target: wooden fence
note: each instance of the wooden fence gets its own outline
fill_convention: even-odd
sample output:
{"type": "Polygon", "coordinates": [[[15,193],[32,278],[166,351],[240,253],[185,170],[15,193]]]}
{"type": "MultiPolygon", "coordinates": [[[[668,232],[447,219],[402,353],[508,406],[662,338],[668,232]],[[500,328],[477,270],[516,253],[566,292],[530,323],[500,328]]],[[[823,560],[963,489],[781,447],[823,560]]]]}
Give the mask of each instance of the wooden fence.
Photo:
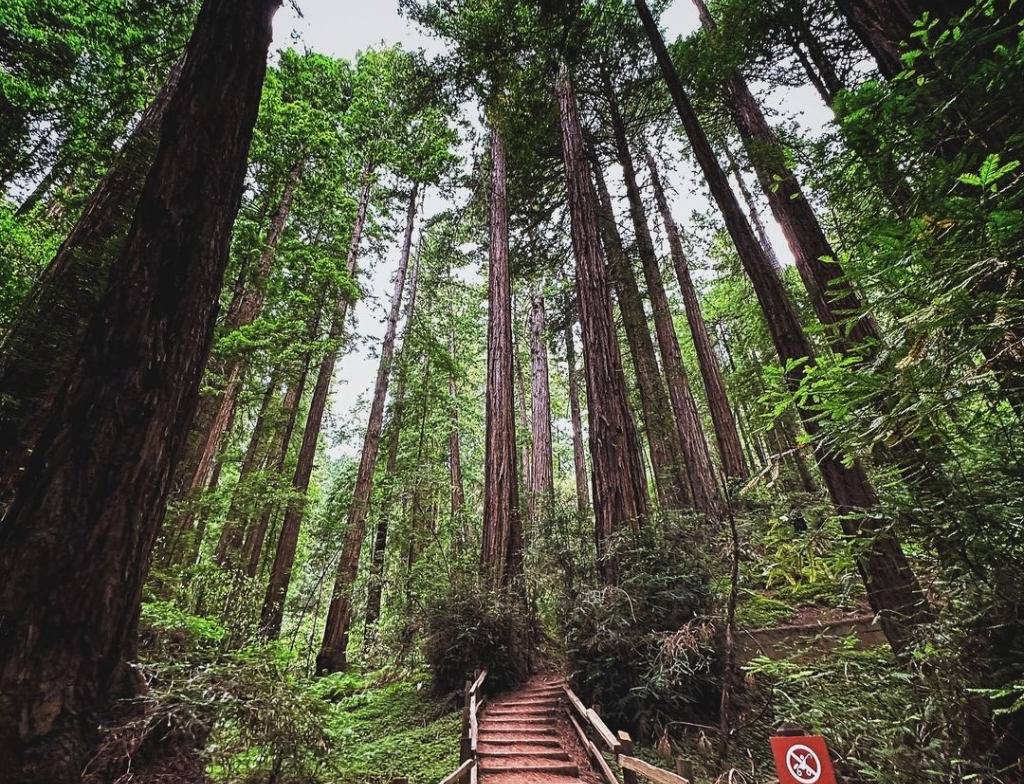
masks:
{"type": "Polygon", "coordinates": [[[462,719],[462,733],[460,747],[460,766],[439,783],[443,784],[477,784],[479,775],[477,760],[477,751],[479,739],[479,714],[482,709],[484,702],[480,692],[488,671],[482,670],[473,682],[467,681],[465,685],[465,695],[462,719]]]}
{"type": "MultiPolygon", "coordinates": [[[[660,768],[633,756],[633,743],[628,733],[621,731],[616,735],[606,725],[595,708],[587,708],[567,684],[564,688],[569,702],[568,711],[570,722],[597,769],[608,784],[620,784],[603,752],[610,753],[622,772],[622,779],[625,784],[638,784],[640,776],[657,784],[692,784],[689,777],[660,768]]],[[[682,769],[689,768],[683,763],[679,763],[682,769]]]]}

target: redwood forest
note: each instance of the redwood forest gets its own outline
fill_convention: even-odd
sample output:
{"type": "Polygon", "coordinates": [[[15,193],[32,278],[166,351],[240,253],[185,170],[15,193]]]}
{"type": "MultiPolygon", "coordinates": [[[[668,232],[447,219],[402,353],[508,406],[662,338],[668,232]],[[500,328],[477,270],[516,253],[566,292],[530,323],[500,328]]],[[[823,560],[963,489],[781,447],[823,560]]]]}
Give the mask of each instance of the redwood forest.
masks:
{"type": "Polygon", "coordinates": [[[380,0],[6,0],[0,4],[0,784],[1024,784],[1024,0],[380,0]]]}

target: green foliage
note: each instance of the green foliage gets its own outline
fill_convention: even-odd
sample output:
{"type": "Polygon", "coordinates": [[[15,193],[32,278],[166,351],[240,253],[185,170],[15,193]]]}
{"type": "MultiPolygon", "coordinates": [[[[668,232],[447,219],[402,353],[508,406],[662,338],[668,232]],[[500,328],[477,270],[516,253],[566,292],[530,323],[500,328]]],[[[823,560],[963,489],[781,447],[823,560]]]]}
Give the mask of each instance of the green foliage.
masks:
{"type": "Polygon", "coordinates": [[[736,622],[741,628],[752,629],[769,628],[780,625],[790,620],[793,615],[793,608],[784,602],[746,589],[742,593],[737,607],[736,622]]]}
{"type": "Polygon", "coordinates": [[[436,784],[458,766],[461,711],[451,709],[451,704],[431,698],[428,679],[422,675],[414,675],[395,680],[377,676],[364,677],[350,676],[328,676],[317,684],[317,690],[335,703],[325,728],[330,738],[336,778],[331,780],[343,784],[369,782],[387,782],[396,777],[407,778],[413,784],[436,784]]]}
{"type": "Polygon", "coordinates": [[[715,627],[709,618],[712,606],[706,562],[694,552],[694,530],[687,525],[679,524],[662,531],[649,526],[640,535],[620,534],[611,552],[621,560],[622,578],[620,584],[584,593],[570,614],[567,626],[567,653],[571,681],[584,699],[601,705],[604,715],[613,726],[627,727],[643,738],[659,737],[674,721],[712,718],[717,710],[719,679],[719,644],[715,627]]]}
{"type": "Polygon", "coordinates": [[[424,655],[434,677],[435,688],[442,694],[460,692],[466,680],[473,680],[478,670],[487,669],[489,690],[500,691],[522,683],[529,675],[531,664],[531,623],[524,600],[516,589],[488,590],[471,578],[463,576],[454,580],[446,589],[436,590],[426,599],[422,618],[424,655]]]}
{"type": "Polygon", "coordinates": [[[957,689],[951,672],[935,671],[928,677],[898,670],[887,651],[854,649],[852,638],[847,647],[812,660],[799,656],[773,661],[763,657],[754,658],[746,668],[751,703],[770,697],[776,720],[793,720],[810,733],[825,735],[838,761],[840,774],[857,781],[891,784],[947,784],[970,781],[1000,781],[984,763],[982,750],[966,748],[961,734],[965,717],[979,708],[957,689]]]}

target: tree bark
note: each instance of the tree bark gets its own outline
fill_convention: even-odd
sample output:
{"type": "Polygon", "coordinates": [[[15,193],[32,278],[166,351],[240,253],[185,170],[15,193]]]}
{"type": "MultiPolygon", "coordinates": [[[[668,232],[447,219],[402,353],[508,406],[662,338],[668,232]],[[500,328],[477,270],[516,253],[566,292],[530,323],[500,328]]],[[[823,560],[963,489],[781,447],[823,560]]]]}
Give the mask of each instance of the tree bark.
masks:
{"type": "MultiPolygon", "coordinates": [[[[521,479],[520,486],[526,488],[527,498],[525,519],[528,524],[534,522],[534,500],[532,494],[533,481],[532,476],[533,459],[532,454],[531,426],[528,410],[526,384],[521,353],[519,350],[521,342],[517,339],[514,346],[514,360],[516,379],[516,400],[519,419],[517,439],[521,439],[520,460],[521,479]]],[[[527,529],[525,534],[528,538],[533,533],[532,529],[527,529]]]]}
{"type": "MultiPolygon", "coordinates": [[[[798,409],[805,428],[815,442],[815,453],[825,482],[845,533],[865,546],[858,558],[858,567],[872,607],[879,616],[888,641],[897,654],[904,652],[910,642],[909,628],[930,618],[930,610],[900,545],[883,520],[873,514],[878,500],[860,463],[846,465],[841,456],[830,450],[817,438],[820,428],[816,415],[819,405],[811,393],[798,409]]],[[[808,365],[813,365],[814,355],[781,282],[749,226],[684,89],[653,17],[644,0],[634,0],[692,148],[722,214],[763,311],[790,388],[798,390],[808,365]]]]}
{"type": "Polygon", "coordinates": [[[745,181],[742,171],[734,154],[729,145],[725,143],[724,151],[730,172],[736,181],[737,187],[747,207],[750,222],[775,271],[781,272],[782,266],[772,243],[769,237],[756,202],[745,181]]]}
{"type": "Polygon", "coordinates": [[[573,433],[573,444],[574,466],[578,515],[582,516],[588,513],[590,506],[589,481],[586,463],[579,389],[579,374],[576,364],[576,351],[572,323],[567,326],[565,335],[570,415],[573,433]]]}
{"type": "MultiPolygon", "coordinates": [[[[308,352],[298,377],[290,383],[282,401],[281,412],[275,432],[275,436],[266,463],[269,480],[269,485],[272,490],[279,490],[283,475],[292,438],[297,422],[299,405],[303,397],[312,359],[308,352]]],[[[261,512],[256,524],[247,528],[242,546],[241,563],[245,565],[246,575],[251,579],[257,575],[270,522],[278,510],[279,504],[275,499],[263,499],[261,512]]]]}
{"type": "Polygon", "coordinates": [[[593,469],[593,489],[596,537],[602,578],[611,585],[619,580],[619,565],[608,553],[608,540],[619,528],[628,527],[638,530],[647,518],[647,485],[641,458],[639,438],[629,405],[604,264],[601,256],[597,219],[597,201],[589,174],[585,145],[575,95],[567,69],[562,63],[556,85],[561,121],[563,154],[566,170],[572,240],[576,262],[576,289],[586,371],[590,450],[593,469]]]}
{"type": "MultiPolygon", "coordinates": [[[[742,139],[748,157],[775,218],[782,230],[819,321],[830,329],[838,351],[848,352],[859,344],[878,340],[878,330],[872,319],[863,312],[863,306],[848,280],[835,252],[827,238],[795,174],[789,166],[783,148],[739,70],[734,68],[727,77],[729,107],[742,139]],[[843,325],[850,322],[849,330],[843,325]]],[[[710,35],[717,35],[717,27],[703,0],[692,0],[700,13],[702,24],[710,35]]]]}
{"type": "Polygon", "coordinates": [[[344,541],[333,588],[322,645],[317,657],[316,668],[318,673],[342,672],[347,669],[346,654],[352,612],[352,587],[357,576],[363,541],[366,537],[366,522],[382,432],[384,411],[390,379],[398,322],[402,306],[408,265],[411,253],[420,184],[414,182],[409,198],[404,239],[395,281],[395,289],[381,350],[374,391],[352,502],[349,510],[344,541]]]}
{"type": "Polygon", "coordinates": [[[0,615],[5,621],[0,642],[0,754],[8,779],[24,784],[76,783],[89,755],[98,714],[133,688],[126,661],[134,655],[142,590],[171,479],[195,407],[204,365],[210,351],[233,222],[241,202],[247,157],[260,100],[276,0],[240,4],[223,0],[206,0],[200,12],[177,90],[166,110],[158,154],[143,187],[127,237],[62,387],[56,394],[0,532],[0,615]]]}
{"type": "Polygon", "coordinates": [[[674,219],[653,157],[647,151],[646,159],[657,206],[660,212],[682,296],[690,332],[697,356],[699,367],[704,384],[721,460],[726,476],[732,479],[746,479],[750,475],[744,459],[738,431],[729,401],[721,371],[713,351],[687,258],[684,252],[677,224],[674,219]]]}
{"type": "Polygon", "coordinates": [[[682,357],[671,309],[637,181],[636,171],[628,141],[626,128],[610,78],[605,76],[605,88],[619,163],[623,173],[630,214],[655,325],[655,329],[670,399],[686,463],[691,495],[695,510],[711,518],[718,517],[718,485],[708,446],[682,357]]]}
{"type": "Polygon", "coordinates": [[[660,505],[666,510],[682,510],[691,506],[692,502],[682,443],[664,379],[661,374],[650,329],[633,266],[626,254],[615,218],[611,197],[600,165],[594,163],[593,172],[597,188],[597,215],[610,277],[614,287],[637,383],[655,487],[660,505]]]}
{"type": "MultiPolygon", "coordinates": [[[[287,504],[271,574],[261,613],[261,629],[266,638],[275,639],[279,636],[284,612],[284,604],[290,582],[307,493],[311,477],[328,396],[340,350],[340,342],[349,303],[343,293],[335,304],[335,311],[328,335],[329,347],[321,362],[310,402],[292,485],[297,497],[287,504]]],[[[364,230],[372,187],[373,164],[366,163],[362,175],[363,187],[346,264],[349,277],[355,277],[359,248],[364,230]]]]}
{"type": "Polygon", "coordinates": [[[220,566],[226,568],[232,565],[231,557],[236,554],[242,544],[244,532],[239,524],[242,516],[242,504],[245,503],[244,494],[248,487],[251,475],[258,469],[260,460],[263,455],[263,444],[269,428],[268,421],[271,417],[271,408],[279,386],[279,367],[275,367],[264,391],[260,406],[241,465],[229,508],[218,541],[214,556],[215,562],[220,566]]]}
{"type": "MultiPolygon", "coordinates": [[[[390,525],[389,521],[394,504],[394,487],[398,477],[398,453],[405,416],[407,376],[407,363],[402,361],[400,355],[397,363],[397,378],[391,417],[387,427],[389,433],[385,477],[387,482],[375,533],[364,625],[363,649],[364,654],[370,651],[375,640],[381,612],[385,559],[390,525]]],[[[410,291],[407,304],[403,337],[403,351],[409,336],[415,312],[423,239],[421,234],[417,255],[409,286],[410,291]]]]}
{"type": "Polygon", "coordinates": [[[6,446],[0,453],[0,512],[9,502],[23,465],[34,448],[49,411],[80,346],[85,329],[107,285],[108,276],[123,247],[145,181],[160,144],[160,127],[180,79],[185,60],[181,57],[112,165],[89,199],[79,219],[28,296],[13,325],[0,344],[0,442],[6,446]]]}
{"type": "Polygon", "coordinates": [[[481,567],[487,580],[494,586],[507,585],[522,571],[522,534],[519,507],[515,411],[513,386],[514,360],[512,317],[512,298],[509,253],[506,156],[500,126],[491,124],[491,189],[489,199],[489,295],[486,415],[486,437],[484,479],[483,537],[481,552],[481,567]]]}
{"type": "MultiPolygon", "coordinates": [[[[253,324],[262,312],[265,285],[271,274],[278,247],[293,206],[295,193],[303,174],[306,159],[301,156],[289,170],[277,205],[271,219],[257,264],[254,285],[243,289],[242,295],[233,302],[226,319],[226,330],[230,332],[253,324]]],[[[183,493],[188,494],[201,490],[207,485],[212,467],[220,448],[223,436],[227,429],[228,417],[235,404],[235,399],[240,388],[246,364],[242,356],[229,360],[225,388],[219,393],[202,398],[196,420],[201,423],[212,420],[210,428],[200,440],[196,457],[185,464],[193,468],[191,475],[185,479],[183,493]]]]}
{"type": "Polygon", "coordinates": [[[532,486],[532,505],[535,525],[549,520],[554,510],[554,480],[549,373],[549,361],[546,340],[546,318],[542,286],[538,283],[532,295],[530,323],[531,371],[531,396],[532,452],[533,464],[531,472],[532,486]]]}

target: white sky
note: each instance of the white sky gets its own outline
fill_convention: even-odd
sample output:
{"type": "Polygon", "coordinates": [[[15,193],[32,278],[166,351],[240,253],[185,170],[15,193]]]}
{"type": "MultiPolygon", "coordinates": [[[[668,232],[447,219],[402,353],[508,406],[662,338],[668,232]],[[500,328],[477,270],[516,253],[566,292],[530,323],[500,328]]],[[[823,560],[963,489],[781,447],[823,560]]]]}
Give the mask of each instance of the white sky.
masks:
{"type": "MultiPolygon", "coordinates": [[[[432,54],[441,51],[444,45],[422,33],[415,25],[398,15],[396,0],[299,0],[301,18],[290,5],[282,9],[275,22],[275,47],[304,47],[326,54],[352,60],[358,52],[373,47],[401,42],[406,49],[424,48],[432,54]]],[[[355,313],[358,334],[365,339],[341,358],[336,375],[332,407],[336,433],[341,429],[348,437],[344,443],[337,443],[330,453],[335,456],[345,452],[356,455],[361,446],[364,412],[352,418],[350,414],[361,398],[368,398],[372,391],[377,364],[372,348],[383,338],[384,320],[392,290],[392,278],[401,232],[399,228],[395,244],[396,248],[388,258],[376,264],[368,280],[362,281],[371,296],[359,304],[355,313]]],[[[698,27],[697,14],[690,0],[676,0],[661,18],[669,40],[691,32],[698,27]]],[[[788,111],[806,110],[804,121],[813,127],[821,127],[827,116],[816,95],[789,95],[782,98],[788,111]]],[[[777,229],[765,214],[776,250],[785,262],[788,250],[777,229]]],[[[680,219],[689,214],[690,208],[676,210],[680,219]]]]}

